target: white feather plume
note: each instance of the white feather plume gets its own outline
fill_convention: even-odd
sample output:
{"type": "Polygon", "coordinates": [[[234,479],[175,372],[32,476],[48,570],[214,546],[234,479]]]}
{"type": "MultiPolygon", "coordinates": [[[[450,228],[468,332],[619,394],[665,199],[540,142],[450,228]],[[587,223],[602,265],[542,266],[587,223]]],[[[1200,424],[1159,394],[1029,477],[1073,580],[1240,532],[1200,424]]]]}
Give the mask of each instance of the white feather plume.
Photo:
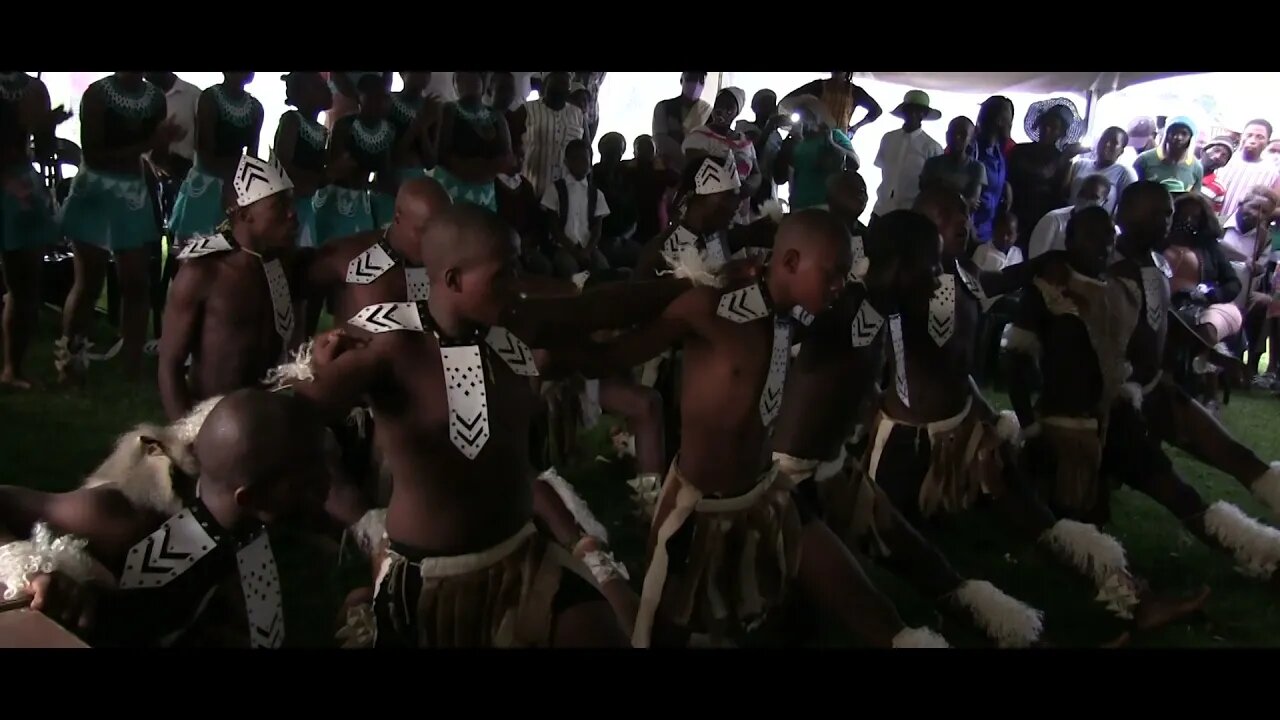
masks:
{"type": "Polygon", "coordinates": [[[675,252],[663,251],[662,256],[672,270],[660,274],[673,274],[678,279],[688,279],[698,286],[723,287],[724,280],[718,275],[723,265],[713,261],[708,261],[706,253],[699,251],[695,246],[689,245],[681,248],[675,252]]]}
{"type": "Polygon", "coordinates": [[[585,501],[576,492],[569,483],[553,467],[548,469],[538,476],[538,480],[545,482],[552,487],[575,519],[584,532],[608,544],[608,533],[605,527],[591,512],[585,501]]]}
{"type": "Polygon", "coordinates": [[[950,648],[950,646],[941,635],[926,627],[919,628],[906,628],[899,632],[892,640],[892,647],[896,649],[937,649],[950,648]]]}
{"type": "Polygon", "coordinates": [[[955,594],[958,603],[972,614],[978,626],[1002,648],[1022,648],[1032,646],[1039,638],[1043,628],[1043,616],[1040,611],[1008,595],[988,581],[980,580],[967,580],[957,590],[955,594]]]}
{"type": "Polygon", "coordinates": [[[295,353],[291,362],[283,364],[269,370],[263,381],[273,391],[283,389],[293,382],[302,382],[314,379],[314,374],[312,366],[314,344],[314,340],[307,340],[295,353]]]}
{"type": "Polygon", "coordinates": [[[1273,461],[1266,472],[1251,484],[1251,489],[1254,495],[1271,509],[1273,514],[1280,515],[1280,462],[1273,461]]]}
{"type": "Polygon", "coordinates": [[[1209,507],[1204,516],[1205,530],[1231,551],[1240,571],[1247,576],[1263,579],[1271,577],[1280,565],[1280,530],[1264,525],[1249,517],[1237,507],[1224,501],[1218,501],[1209,507]]]}

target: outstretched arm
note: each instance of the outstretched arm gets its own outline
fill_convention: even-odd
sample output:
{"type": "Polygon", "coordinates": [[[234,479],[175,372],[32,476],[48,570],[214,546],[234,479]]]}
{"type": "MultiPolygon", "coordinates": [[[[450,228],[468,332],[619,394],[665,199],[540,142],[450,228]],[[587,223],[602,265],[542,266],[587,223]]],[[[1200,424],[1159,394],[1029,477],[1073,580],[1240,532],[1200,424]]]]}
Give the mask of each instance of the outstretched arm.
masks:
{"type": "Polygon", "coordinates": [[[14,538],[28,538],[36,522],[45,522],[58,535],[69,534],[88,540],[90,552],[100,561],[114,563],[122,558],[129,548],[145,534],[138,513],[124,496],[115,491],[98,488],[76,490],[64,493],[49,493],[16,486],[0,486],[0,535],[8,535],[14,538]]]}
{"type": "Polygon", "coordinates": [[[646,325],[601,343],[587,342],[571,347],[558,348],[547,353],[547,366],[555,373],[577,371],[588,377],[599,377],[628,370],[647,361],[696,334],[699,317],[713,313],[718,293],[705,288],[699,288],[687,292],[667,307],[660,317],[646,325]]]}
{"type": "Polygon", "coordinates": [[[296,395],[313,403],[329,420],[336,421],[343,419],[350,410],[357,406],[386,365],[386,357],[402,339],[397,337],[398,332],[375,336],[368,342],[357,340],[342,329],[334,329],[322,334],[315,339],[313,367],[313,379],[296,383],[292,387],[296,395]]]}
{"type": "Polygon", "coordinates": [[[691,287],[687,280],[658,279],[623,283],[608,283],[590,289],[575,297],[541,297],[522,300],[509,307],[504,315],[503,325],[516,332],[534,347],[543,347],[560,342],[572,342],[592,332],[608,329],[626,328],[655,318],[691,287]]]}

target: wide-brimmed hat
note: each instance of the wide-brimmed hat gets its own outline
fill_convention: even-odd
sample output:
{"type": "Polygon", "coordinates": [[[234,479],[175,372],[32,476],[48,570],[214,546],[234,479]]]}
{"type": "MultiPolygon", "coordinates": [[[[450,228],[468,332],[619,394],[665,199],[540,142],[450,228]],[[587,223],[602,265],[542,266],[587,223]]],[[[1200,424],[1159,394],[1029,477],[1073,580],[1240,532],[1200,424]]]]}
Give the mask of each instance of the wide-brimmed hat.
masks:
{"type": "Polygon", "coordinates": [[[1045,100],[1036,101],[1030,106],[1024,119],[1024,128],[1027,135],[1033,142],[1038,142],[1040,138],[1040,125],[1048,113],[1053,113],[1057,115],[1063,120],[1065,128],[1064,136],[1058,143],[1058,147],[1079,142],[1086,130],[1086,125],[1072,101],[1062,96],[1045,100]]]}
{"type": "Polygon", "coordinates": [[[913,106],[920,107],[926,110],[925,121],[934,121],[940,119],[942,115],[940,111],[931,107],[929,94],[921,90],[911,90],[905,93],[903,100],[890,114],[901,119],[905,119],[904,115],[904,111],[907,106],[913,106]]]}
{"type": "Polygon", "coordinates": [[[835,128],[839,125],[825,104],[818,97],[808,94],[804,94],[785,99],[779,106],[779,113],[788,116],[798,112],[809,116],[827,127],[835,128]]]}

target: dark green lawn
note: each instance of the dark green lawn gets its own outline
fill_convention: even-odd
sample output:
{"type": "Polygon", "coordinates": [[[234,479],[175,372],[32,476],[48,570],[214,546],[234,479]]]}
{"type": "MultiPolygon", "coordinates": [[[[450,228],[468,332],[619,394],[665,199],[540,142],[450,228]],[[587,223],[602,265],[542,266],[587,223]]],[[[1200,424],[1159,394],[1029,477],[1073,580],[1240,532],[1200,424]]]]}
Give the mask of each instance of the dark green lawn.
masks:
{"type": "MultiPolygon", "coordinates": [[[[95,364],[86,389],[61,389],[19,393],[0,388],[0,482],[53,490],[71,489],[104,457],[116,436],[139,421],[163,419],[154,385],[125,386],[111,363],[95,364]]],[[[1229,560],[1200,545],[1152,501],[1123,489],[1114,500],[1115,523],[1109,528],[1129,549],[1131,565],[1164,590],[1189,590],[1205,582],[1215,590],[1203,619],[1134,638],[1135,646],[1280,646],[1280,591],[1235,573],[1229,560]]],[[[1046,611],[1047,637],[1056,646],[1096,645],[1121,630],[1092,599],[1091,587],[1049,561],[1037,550],[1019,547],[983,513],[975,513],[944,527],[930,528],[961,573],[991,580],[1012,594],[1046,611]]],[[[592,449],[584,461],[566,472],[613,534],[613,545],[632,568],[636,587],[644,530],[631,516],[624,479],[629,476],[627,463],[596,463],[592,449]]],[[[1227,425],[1266,459],[1280,457],[1280,441],[1273,428],[1280,401],[1269,397],[1237,394],[1223,414],[1227,425]]],[[[1233,480],[1171,451],[1177,466],[1207,497],[1228,499],[1257,516],[1266,517],[1264,508],[1233,480]]],[[[939,623],[930,606],[895,578],[873,567],[872,577],[895,599],[910,623],[939,623]]],[[[322,591],[314,594],[316,613],[327,611],[337,593],[329,582],[337,575],[290,561],[284,585],[324,584],[322,591]]],[[[43,318],[43,333],[32,352],[30,375],[47,383],[52,378],[51,349],[54,322],[51,313],[43,318]]],[[[940,626],[954,644],[983,644],[976,634],[948,620],[940,626]]],[[[607,428],[593,430],[588,448],[604,446],[607,428]]],[[[832,632],[822,644],[841,644],[840,634],[832,632]]]]}

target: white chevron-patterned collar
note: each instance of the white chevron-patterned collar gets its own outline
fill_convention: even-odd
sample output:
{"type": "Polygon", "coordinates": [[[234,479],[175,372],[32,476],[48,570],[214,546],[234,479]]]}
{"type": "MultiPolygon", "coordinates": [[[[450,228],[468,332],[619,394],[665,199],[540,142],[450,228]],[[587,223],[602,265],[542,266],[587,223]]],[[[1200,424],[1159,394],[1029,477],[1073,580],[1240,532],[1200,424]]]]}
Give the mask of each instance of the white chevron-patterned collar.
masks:
{"type": "Polygon", "coordinates": [[[226,233],[218,232],[210,235],[197,235],[191,239],[178,255],[178,260],[187,260],[233,250],[239,246],[226,233]]]}
{"type": "MultiPolygon", "coordinates": [[[[442,345],[464,346],[477,344],[475,342],[445,343],[434,328],[424,302],[399,302],[395,303],[382,303],[366,306],[348,321],[352,325],[368,332],[375,334],[397,331],[432,332],[442,345]]],[[[506,363],[515,374],[526,376],[538,376],[532,350],[518,337],[505,328],[494,326],[483,333],[484,343],[506,363]]]]}
{"type": "Polygon", "coordinates": [[[762,284],[757,283],[736,290],[725,293],[721,296],[717,309],[717,315],[721,317],[736,323],[746,323],[766,317],[772,314],[772,308],[762,284]]]}
{"type": "Polygon", "coordinates": [[[408,300],[412,302],[424,301],[429,298],[430,286],[425,268],[408,265],[401,254],[394,250],[385,237],[349,261],[345,282],[349,284],[366,285],[372,283],[397,266],[403,266],[405,275],[408,300]]]}

